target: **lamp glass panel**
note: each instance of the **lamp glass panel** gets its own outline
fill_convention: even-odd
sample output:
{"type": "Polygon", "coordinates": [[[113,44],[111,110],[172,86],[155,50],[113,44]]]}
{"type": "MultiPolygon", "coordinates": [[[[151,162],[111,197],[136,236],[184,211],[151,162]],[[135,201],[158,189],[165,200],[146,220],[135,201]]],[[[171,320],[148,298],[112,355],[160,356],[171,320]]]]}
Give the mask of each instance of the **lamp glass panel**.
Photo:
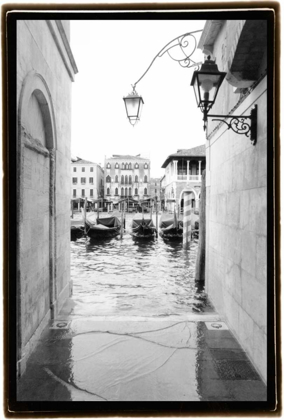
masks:
{"type": "Polygon", "coordinates": [[[128,118],[135,117],[137,118],[139,113],[140,97],[128,97],[124,99],[126,107],[128,118]]]}
{"type": "Polygon", "coordinates": [[[205,101],[212,102],[214,103],[219,87],[222,78],[220,75],[212,74],[204,74],[200,73],[202,74],[198,74],[198,77],[201,94],[201,101],[205,101]]]}
{"type": "Polygon", "coordinates": [[[143,102],[141,98],[140,101],[138,113],[138,119],[142,118],[141,117],[143,105],[143,102]]]}
{"type": "Polygon", "coordinates": [[[193,85],[195,96],[198,107],[200,106],[200,92],[198,79],[197,75],[194,80],[193,85]]]}

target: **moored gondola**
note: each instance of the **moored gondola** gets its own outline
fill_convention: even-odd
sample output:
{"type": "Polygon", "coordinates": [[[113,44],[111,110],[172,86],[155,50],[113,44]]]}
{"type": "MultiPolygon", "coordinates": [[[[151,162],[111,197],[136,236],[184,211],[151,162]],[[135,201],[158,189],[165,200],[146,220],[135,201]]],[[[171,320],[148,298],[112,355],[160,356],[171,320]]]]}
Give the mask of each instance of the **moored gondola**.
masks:
{"type": "Polygon", "coordinates": [[[172,240],[176,240],[181,241],[183,238],[183,223],[182,219],[177,217],[175,211],[174,214],[163,214],[161,217],[159,225],[160,231],[160,236],[165,239],[172,240]]]}
{"type": "Polygon", "coordinates": [[[99,217],[101,218],[96,217],[95,219],[89,216],[85,216],[85,225],[86,233],[90,238],[97,239],[109,238],[114,237],[120,234],[122,225],[121,220],[115,215],[107,217],[99,217]]]}
{"type": "Polygon", "coordinates": [[[154,238],[157,233],[157,230],[151,218],[150,219],[146,219],[140,214],[136,214],[138,215],[134,217],[132,221],[131,228],[131,234],[133,238],[142,239],[149,239],[154,238]]]}

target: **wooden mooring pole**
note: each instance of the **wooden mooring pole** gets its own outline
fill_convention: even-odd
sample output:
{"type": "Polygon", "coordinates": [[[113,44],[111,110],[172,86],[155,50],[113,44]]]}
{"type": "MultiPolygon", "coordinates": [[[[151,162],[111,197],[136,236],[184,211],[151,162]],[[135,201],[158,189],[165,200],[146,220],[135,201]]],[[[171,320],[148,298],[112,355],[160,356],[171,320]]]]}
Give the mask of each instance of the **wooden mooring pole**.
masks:
{"type": "Polygon", "coordinates": [[[189,192],[185,192],[184,195],[184,202],[183,223],[183,246],[186,250],[190,244],[191,236],[191,193],[189,192]]]}
{"type": "Polygon", "coordinates": [[[123,214],[123,208],[121,205],[121,230],[120,234],[121,232],[120,236],[122,240],[123,237],[124,221],[123,214]]]}
{"type": "Polygon", "coordinates": [[[85,197],[84,206],[84,231],[85,235],[87,233],[86,222],[86,213],[87,201],[87,197],[85,197]]]}
{"type": "Polygon", "coordinates": [[[204,170],[202,174],[202,178],[200,198],[199,207],[199,240],[197,256],[196,262],[195,279],[201,281],[205,281],[205,258],[206,236],[206,170],[204,170]]]}
{"type": "Polygon", "coordinates": [[[158,240],[158,204],[157,195],[156,197],[156,236],[158,240]]]}

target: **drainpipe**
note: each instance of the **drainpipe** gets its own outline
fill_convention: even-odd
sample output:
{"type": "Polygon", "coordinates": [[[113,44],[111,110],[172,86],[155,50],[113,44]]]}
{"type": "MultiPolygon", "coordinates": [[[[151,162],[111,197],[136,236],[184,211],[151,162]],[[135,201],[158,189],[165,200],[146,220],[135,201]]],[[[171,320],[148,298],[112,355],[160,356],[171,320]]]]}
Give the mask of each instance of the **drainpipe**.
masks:
{"type": "Polygon", "coordinates": [[[49,222],[50,220],[49,229],[49,279],[50,301],[51,319],[55,318],[57,310],[56,306],[57,290],[55,278],[55,150],[53,149],[49,151],[50,163],[50,176],[49,199],[49,222]]]}

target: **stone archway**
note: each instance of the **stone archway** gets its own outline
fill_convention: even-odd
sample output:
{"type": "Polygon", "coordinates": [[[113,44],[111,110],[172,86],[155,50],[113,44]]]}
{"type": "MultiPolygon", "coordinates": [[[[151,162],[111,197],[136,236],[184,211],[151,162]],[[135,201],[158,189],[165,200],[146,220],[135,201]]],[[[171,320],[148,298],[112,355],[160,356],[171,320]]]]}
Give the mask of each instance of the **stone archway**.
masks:
{"type": "Polygon", "coordinates": [[[18,373],[24,368],[25,362],[33,346],[33,341],[48,321],[54,315],[56,298],[55,235],[55,162],[56,137],[55,120],[51,96],[47,84],[41,75],[33,71],[26,76],[23,82],[19,98],[18,109],[18,146],[17,153],[18,171],[17,175],[18,187],[18,209],[17,213],[18,235],[17,264],[18,268],[17,285],[17,338],[18,360],[18,373]]]}

